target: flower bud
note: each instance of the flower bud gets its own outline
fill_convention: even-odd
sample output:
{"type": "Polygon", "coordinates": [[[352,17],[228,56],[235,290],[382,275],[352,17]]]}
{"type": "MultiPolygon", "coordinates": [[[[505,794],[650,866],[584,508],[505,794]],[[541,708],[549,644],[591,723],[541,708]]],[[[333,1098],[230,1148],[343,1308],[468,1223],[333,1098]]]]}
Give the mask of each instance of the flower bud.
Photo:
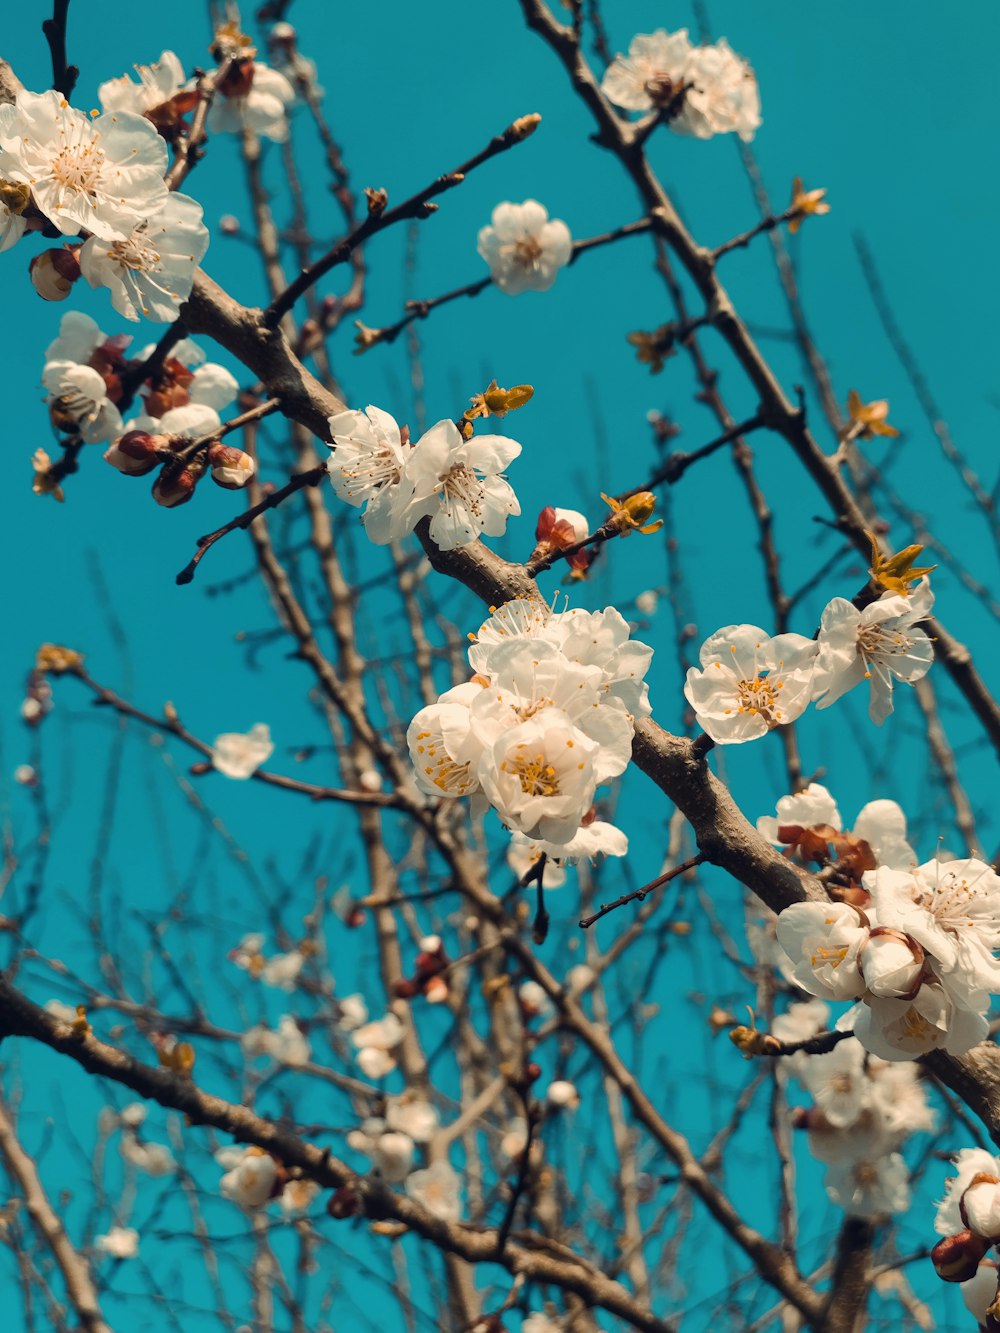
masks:
{"type": "Polygon", "coordinates": [[[537,113],[530,113],[516,119],[509,128],[509,133],[515,142],[521,142],[535,132],[542,119],[541,115],[537,113]]]}
{"type": "Polygon", "coordinates": [[[408,978],[401,978],[392,983],[392,993],[396,998],[409,1000],[415,997],[420,988],[417,982],[408,978]]]}
{"type": "Polygon", "coordinates": [[[240,449],[215,442],[207,449],[207,459],[210,466],[212,480],[221,487],[234,490],[243,488],[255,475],[256,466],[252,457],[240,449]]]}
{"type": "Polygon", "coordinates": [[[204,468],[202,464],[190,463],[179,471],[169,465],[162,470],[152,489],[153,499],[163,507],[176,507],[187,502],[192,498],[198,481],[203,474],[204,468]]]}
{"type": "Polygon", "coordinates": [[[914,998],[919,988],[924,962],[924,951],[918,943],[902,932],[886,927],[876,927],[871,930],[860,951],[859,960],[861,971],[870,994],[883,998],[914,998]]]}
{"type": "Polygon", "coordinates": [[[992,1243],[1000,1238],[1000,1178],[987,1173],[976,1174],[960,1198],[959,1206],[962,1220],[972,1232],[992,1243]]]}
{"type": "Polygon", "coordinates": [[[326,1212],[334,1219],[343,1220],[359,1214],[361,1207],[361,1197],[351,1186],[341,1186],[331,1196],[326,1205],[326,1212]]]}
{"type": "Polygon", "coordinates": [[[556,1080],[549,1085],[546,1094],[546,1099],[550,1107],[561,1109],[566,1108],[574,1109],[579,1105],[580,1097],[576,1087],[573,1083],[567,1080],[556,1080]]]}
{"type": "Polygon", "coordinates": [[[45,300],[56,302],[68,298],[74,283],[81,277],[81,270],[77,257],[77,252],[69,249],[51,249],[42,252],[30,261],[29,270],[32,283],[37,293],[45,300]]]}
{"type": "Polygon", "coordinates": [[[932,1248],[931,1258],[938,1276],[946,1282],[966,1282],[976,1275],[979,1263],[989,1247],[989,1241],[966,1230],[944,1238],[932,1248]]]}
{"type": "Polygon", "coordinates": [[[241,230],[241,223],[236,215],[226,214],[219,218],[219,229],[224,235],[231,236],[235,236],[239,234],[241,230]]]}
{"type": "Polygon", "coordinates": [[[145,475],[154,470],[159,462],[158,451],[168,448],[167,437],[160,435],[153,435],[145,431],[136,430],[127,432],[113,442],[104,455],[104,460],[126,475],[137,476],[145,475]]]}
{"type": "Polygon", "coordinates": [[[433,975],[423,984],[423,994],[426,1001],[432,1004],[438,1004],[447,1002],[449,995],[449,988],[446,979],[440,975],[433,975]]]}

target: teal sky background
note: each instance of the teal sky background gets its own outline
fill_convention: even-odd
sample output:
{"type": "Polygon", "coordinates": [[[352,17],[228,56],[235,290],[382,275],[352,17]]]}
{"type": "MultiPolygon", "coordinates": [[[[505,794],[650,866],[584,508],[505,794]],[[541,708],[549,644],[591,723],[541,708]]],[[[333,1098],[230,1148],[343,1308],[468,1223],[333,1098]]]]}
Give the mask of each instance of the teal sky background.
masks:
{"type": "MultiPolygon", "coordinates": [[[[980,0],[948,13],[930,4],[711,0],[711,26],[755,65],[765,121],[753,145],[776,206],[785,207],[794,175],[829,191],[830,216],[808,221],[792,244],[811,325],[842,401],[853,386],[867,399],[887,397],[902,435],[889,480],[932,531],[988,588],[996,587],[996,553],[985,525],[948,467],[888,344],[861,275],[852,236],[864,234],[897,317],[958,444],[990,490],[998,476],[997,271],[992,238],[1000,208],[993,85],[1000,10],[980,0]]],[[[27,280],[28,242],[0,258],[5,298],[7,484],[0,493],[0,526],[8,570],[0,678],[0,783],[19,847],[33,829],[31,795],[10,782],[16,765],[35,761],[32,737],[18,720],[24,677],[42,640],[80,648],[93,674],[155,713],[168,698],[200,737],[268,722],[277,745],[274,768],[322,781],[333,779],[328,753],[297,764],[295,753],[319,737],[305,670],[271,644],[248,663],[245,638],[274,624],[254,581],[214,596],[213,587],[250,569],[249,547],[238,534],[217,546],[190,588],[173,583],[198,538],[236,513],[240,497],[208,486],[176,512],[154,506],[144,481],[120,477],[90,447],[61,507],[30,494],[30,453],[51,440],[40,382],[44,351],[69,303],[94,315],[108,333],[134,332],[139,347],[160,330],[119,320],[103,292],[78,291],[65,307],[40,302],[27,280]]],[[[470,156],[518,115],[538,110],[544,122],[530,141],[479,169],[420,228],[414,290],[404,291],[405,236],[393,231],[370,244],[367,325],[392,323],[406,295],[428,298],[483,275],[474,240],[496,202],[536,197],[580,239],[636,218],[640,206],[617,161],[587,139],[594,127],[551,52],[524,27],[516,3],[348,6],[300,0],[290,10],[304,52],[317,60],[327,113],[357,188],[385,186],[395,203],[470,156]]],[[[189,984],[213,1014],[238,1015],[237,973],[219,960],[244,932],[258,927],[280,880],[286,925],[311,908],[312,878],[319,870],[363,893],[358,867],[336,850],[348,825],[337,812],[211,774],[195,789],[248,858],[240,863],[188,808],[162,752],[130,732],[103,882],[92,871],[116,729],[66,680],[40,736],[55,831],[32,943],[94,979],[85,915],[99,899],[114,939],[126,947],[179,891],[212,942],[184,960],[189,984]]],[[[499,547],[524,559],[543,504],[582,507],[596,526],[604,509],[597,495],[639,483],[653,460],[647,412],[665,411],[683,427],[677,446],[690,450],[718,434],[681,354],[655,379],[635,361],[624,335],[670,318],[648,241],[640,236],[585,256],[548,293],[509,298],[494,290],[438,311],[420,329],[428,423],[456,414],[489,379],[535,384],[532,405],[498,426],[525,446],[509,475],[525,511],[499,547]]],[[[770,621],[752,519],[726,452],[692,470],[671,495],[671,521],[698,643],[722,624],[770,621]]],[[[847,821],[870,798],[892,795],[907,809],[924,855],[955,838],[924,767],[919,714],[907,698],[881,731],[869,724],[863,700],[854,696],[801,726],[805,772],[822,769],[847,821]]],[[[122,11],[80,0],[71,7],[69,49],[82,71],[74,103],[89,109],[100,82],[173,48],[188,68],[208,58],[209,28],[202,0],[122,11]]],[[[714,246],[758,220],[734,143],[659,135],[651,153],[697,239],[714,246]]],[[[772,506],[789,589],[804,583],[834,550],[823,503],[781,439],[757,435],[752,442],[772,506]]],[[[250,220],[235,143],[219,139],[188,182],[214,232],[204,268],[244,303],[263,301],[263,278],[253,252],[214,229],[223,213],[250,220]]],[[[654,1023],[644,1038],[658,1053],[667,1107],[689,1131],[717,1111],[712,1090],[740,1074],[726,1052],[699,1039],[678,1052],[654,1023]]],[[[333,363],[353,407],[373,402],[414,422],[404,340],[354,359],[348,326],[332,344],[333,363]]],[[[578,599],[584,605],[622,604],[667,580],[662,537],[617,542],[578,599]]],[[[745,319],[764,330],[789,327],[765,238],[722,261],[721,274],[745,319]]],[[[988,858],[1000,839],[990,800],[996,778],[979,731],[934,672],[988,858]]],[[[658,873],[669,806],[638,774],[628,781],[617,813],[632,842],[626,873],[637,885],[658,873]]],[[[786,787],[777,737],[717,758],[749,818],[769,812],[786,787]]],[[[972,648],[984,676],[995,685],[996,624],[946,569],[934,576],[941,620],[972,648]]],[[[31,89],[48,87],[50,65],[39,25],[49,6],[27,3],[4,14],[2,50],[31,89]]],[[[670,729],[682,726],[683,706],[668,606],[636,633],[658,650],[649,678],[655,718],[670,729]]],[[[23,1050],[15,1058],[35,1084],[30,1113],[63,1121],[65,1105],[100,1105],[57,1061],[23,1050]]],[[[700,941],[656,980],[662,1023],[691,1016],[688,992],[713,990],[711,942],[700,941]]],[[[634,33],[694,24],[689,5],[610,0],[604,12],[612,48],[623,51],[634,33]]],[[[333,241],[341,223],[308,125],[300,129],[316,236],[333,241]]],[[[804,600],[790,628],[810,635],[827,599],[853,595],[865,577],[861,561],[849,560],[804,600]]],[[[753,1218],[771,1185],[758,1164],[760,1120],[735,1145],[746,1180],[736,1199],[753,1218]]],[[[711,332],[702,341],[734,416],[750,416],[757,403],[711,332]]],[[[345,992],[371,963],[370,939],[329,942],[345,992]]],[[[368,657],[389,654],[404,638],[373,601],[361,629],[368,657]]],[[[786,389],[805,378],[795,349],[785,341],[762,339],[786,389]]],[[[575,887],[553,900],[562,920],[547,947],[553,959],[575,933],[575,887]]],[[[711,875],[705,880],[737,935],[741,916],[737,887],[711,875]]],[[[932,1216],[913,1211],[902,1225],[900,1249],[926,1241],[932,1216]]],[[[961,1327],[951,1293],[929,1286],[943,1327],[961,1327]]],[[[823,1244],[837,1213],[816,1202],[807,1233],[823,1244]]],[[[57,1142],[45,1158],[54,1178],[80,1164],[57,1142]]],[[[280,157],[267,145],[267,176],[282,220],[280,157]]],[[[444,604],[472,630],[480,615],[451,589],[444,604]]],[[[717,1295],[723,1276],[695,1275],[691,1303],[717,1295]]],[[[28,969],[35,998],[72,996],[28,969]]],[[[175,1226],[169,1204],[149,1206],[154,1225],[175,1226]]],[[[726,1004],[752,1000],[728,976],[726,1004]]],[[[905,546],[911,530],[894,522],[890,540],[905,546]]],[[[923,1209],[944,1176],[935,1164],[923,1209]]],[[[139,1283],[119,1273],[112,1284],[126,1293],[139,1283]]],[[[205,1055],[208,1068],[231,1073],[221,1056],[205,1055]]],[[[130,1327],[171,1327],[146,1314],[130,1327]]],[[[863,446],[875,462],[887,448],[876,440],[863,446]]],[[[834,447],[814,405],[817,435],[834,447]]],[[[192,1308],[187,1328],[209,1327],[192,1308]]],[[[343,290],[339,271],[322,291],[343,290]]],[[[285,997],[266,997],[273,1018],[285,997]]]]}

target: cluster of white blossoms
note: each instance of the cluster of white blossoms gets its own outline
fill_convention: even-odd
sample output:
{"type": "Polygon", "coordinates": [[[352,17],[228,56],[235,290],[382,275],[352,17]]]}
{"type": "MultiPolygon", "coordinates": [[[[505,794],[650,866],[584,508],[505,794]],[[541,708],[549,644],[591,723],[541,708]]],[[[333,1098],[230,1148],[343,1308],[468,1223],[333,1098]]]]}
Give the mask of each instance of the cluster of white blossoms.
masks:
{"type": "Polygon", "coordinates": [[[866,679],[870,688],[869,716],[879,726],[892,711],[895,682],[913,684],[925,675],[933,662],[933,643],[918,623],[929,615],[934,599],[926,576],[912,592],[887,591],[860,610],[844,598],[835,598],[825,607],[816,639],[790,633],[770,637],[756,625],[731,625],[717,631],[700,647],[700,667],[688,670],[684,691],[702,729],[717,743],[732,744],[753,740],[800,717],[812,701],[822,710],[866,679]]]}
{"type": "Polygon", "coordinates": [[[758,84],[749,64],[733,52],[724,38],[713,44],[693,45],[685,28],[671,34],[662,29],[650,34],[638,34],[631,42],[627,56],[617,55],[602,79],[601,90],[612,103],[627,111],[647,112],[663,110],[668,113],[670,127],[679,133],[702,139],[733,131],[745,142],[750,141],[761,122],[758,84]]]}
{"type": "MultiPolygon", "coordinates": [[[[891,1063],[869,1056],[854,1036],[841,1039],[828,1053],[810,1054],[800,1051],[779,1059],[779,1075],[793,1077],[812,1098],[812,1105],[797,1112],[795,1124],[807,1130],[811,1153],[827,1166],[825,1182],[828,1196],[851,1216],[871,1217],[905,1211],[909,1204],[909,1171],[899,1150],[908,1134],[933,1129],[935,1118],[913,1064],[891,1063]]],[[[788,1044],[808,1040],[828,1028],[829,1010],[823,1002],[816,1000],[792,1006],[771,1024],[771,1035],[788,1044]]]]}
{"type": "Polygon", "coordinates": [[[995,1307],[998,1299],[998,1256],[987,1257],[991,1249],[1000,1242],[1000,1158],[982,1148],[968,1148],[955,1153],[956,1174],[947,1180],[945,1194],[937,1209],[934,1228],[944,1239],[933,1248],[932,1257],[939,1276],[947,1281],[959,1283],[964,1304],[980,1326],[995,1327],[995,1319],[1000,1313],[995,1307]]]}
{"type": "Polygon", "coordinates": [[[81,274],[92,287],[109,287],[115,310],[132,321],[144,316],[156,322],[172,322],[189,293],[209,239],[200,204],[188,196],[168,190],[164,177],[167,167],[167,145],[150,119],[137,111],[115,108],[93,118],[73,107],[56,90],[35,93],[21,89],[12,103],[0,106],[0,249],[10,248],[28,231],[40,232],[49,224],[65,236],[79,238],[80,244],[41,253],[32,261],[32,280],[45,299],[64,300],[81,274]]]}
{"type": "Polygon", "coordinates": [[[902,813],[893,802],[876,801],[862,811],[850,835],[841,835],[839,815],[827,792],[814,784],[803,794],[782,800],[773,830],[768,822],[762,832],[808,859],[833,866],[832,883],[840,901],[795,903],[777,916],[777,940],[787,956],[785,973],[805,991],[827,1000],[858,1002],[838,1021],[838,1029],[852,1031],[866,1050],[889,1061],[910,1060],[937,1048],[961,1055],[987,1036],[990,995],[1000,991],[1000,878],[989,865],[975,858],[935,859],[919,865],[906,837],[902,813]],[[829,862],[822,850],[828,843],[838,848],[840,859],[829,862]]]}
{"type": "Polygon", "coordinates": [[[542,601],[515,600],[494,611],[475,637],[467,655],[474,674],[469,682],[452,688],[414,717],[406,736],[418,786],[428,796],[453,798],[483,794],[508,828],[536,844],[532,851],[561,859],[625,853],[627,843],[617,828],[594,821],[592,810],[596,787],[622,774],[630,759],[635,718],[650,713],[645,677],[653,650],[629,638],[629,625],[613,607],[594,613],[577,608],[557,613],[542,601]]]}
{"type": "Polygon", "coordinates": [[[483,227],[478,234],[477,251],[490,267],[492,280],[500,290],[510,295],[518,295],[528,290],[545,291],[552,287],[560,268],[569,263],[573,254],[572,238],[566,223],[556,219],[550,220],[546,208],[533,198],[519,204],[505,200],[493,209],[490,225],[483,227]]]}
{"type": "Polygon", "coordinates": [[[509,516],[520,514],[520,504],[502,472],[522,451],[517,441],[498,435],[473,435],[466,439],[453,420],[438,421],[414,445],[389,414],[371,405],[364,411],[346,410],[329,418],[332,449],[327,465],[336,494],[353,507],[364,508],[362,518],[368,538],[381,546],[411,533],[421,519],[430,518],[429,535],[441,550],[452,550],[485,535],[502,536],[509,516]]]}
{"type": "Polygon", "coordinates": [[[256,979],[271,987],[290,993],[297,988],[299,975],[306,962],[306,956],[301,947],[267,957],[263,951],[265,936],[258,932],[252,932],[243,936],[238,945],[228,955],[230,961],[256,979]]]}

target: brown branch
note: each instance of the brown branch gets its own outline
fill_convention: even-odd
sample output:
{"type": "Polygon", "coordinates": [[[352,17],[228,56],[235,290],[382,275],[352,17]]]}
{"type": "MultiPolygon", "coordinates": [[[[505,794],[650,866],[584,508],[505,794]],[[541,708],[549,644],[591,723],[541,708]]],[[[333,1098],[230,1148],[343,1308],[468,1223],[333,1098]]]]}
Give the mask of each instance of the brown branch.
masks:
{"type": "Polygon", "coordinates": [[[59,92],[67,99],[71,97],[80,73],[78,66],[67,64],[66,41],[66,31],[68,18],[69,0],[53,0],[53,17],[42,22],[42,30],[49,47],[52,66],[52,87],[59,92]]]}
{"type": "Polygon", "coordinates": [[[702,864],[707,857],[700,853],[665,871],[658,877],[641,888],[626,894],[611,903],[601,906],[595,913],[580,920],[578,924],[582,929],[588,929],[608,914],[620,907],[634,901],[644,902],[648,895],[676,878],[702,864]]]}

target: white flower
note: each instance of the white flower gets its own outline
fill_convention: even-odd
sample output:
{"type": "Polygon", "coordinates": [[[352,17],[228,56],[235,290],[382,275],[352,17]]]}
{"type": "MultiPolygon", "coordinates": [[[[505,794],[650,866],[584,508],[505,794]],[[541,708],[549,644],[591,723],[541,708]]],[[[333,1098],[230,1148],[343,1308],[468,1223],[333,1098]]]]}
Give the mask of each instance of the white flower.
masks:
{"type": "Polygon", "coordinates": [[[807,787],[798,793],[781,797],[777,802],[776,816],[762,816],[756,820],[757,831],[768,841],[776,845],[782,845],[779,830],[784,827],[798,826],[804,829],[826,824],[838,831],[842,828],[841,817],[835,801],[827,789],[818,783],[809,783],[807,787]]]}
{"type": "Polygon", "coordinates": [[[211,760],[214,768],[226,776],[235,779],[248,779],[273,753],[274,748],[267,725],[259,723],[254,725],[248,733],[225,733],[218,736],[214,742],[211,760]]]}
{"type": "Polygon", "coordinates": [[[96,1236],[94,1240],[94,1249],[119,1259],[133,1258],[138,1252],[139,1234],[134,1228],[111,1227],[107,1233],[96,1236]]]}
{"type": "Polygon", "coordinates": [[[994,1175],[991,1180],[981,1180],[970,1184],[962,1196],[961,1201],[965,1211],[969,1229],[979,1236],[992,1241],[1000,1240],[1000,1179],[994,1175]]]}
{"type": "Polygon", "coordinates": [[[549,1084],[546,1093],[546,1101],[551,1107],[560,1109],[564,1108],[576,1109],[580,1102],[579,1092],[574,1084],[567,1080],[556,1080],[549,1084]]]}
{"type": "Polygon", "coordinates": [[[114,438],[122,432],[122,420],[118,407],[108,398],[107,382],[95,368],[65,360],[53,360],[46,363],[42,378],[44,386],[49,392],[48,404],[58,410],[59,415],[75,422],[80,435],[86,443],[97,443],[114,438]]]}
{"type": "Polygon", "coordinates": [[[161,1177],[171,1173],[177,1168],[172,1154],[167,1146],[162,1144],[140,1142],[134,1133],[126,1127],[123,1132],[120,1143],[120,1153],[124,1160],[152,1177],[161,1177]]]}
{"type": "Polygon", "coordinates": [[[829,1052],[808,1057],[801,1075],[803,1086],[810,1092],[828,1124],[835,1129],[845,1129],[853,1125],[868,1105],[871,1097],[871,1089],[865,1066],[865,1051],[860,1042],[850,1037],[842,1040],[829,1052]]]}
{"type": "Polygon", "coordinates": [[[404,483],[412,489],[412,496],[396,521],[402,525],[398,535],[411,530],[422,517],[431,516],[430,537],[441,550],[451,550],[476,540],[481,534],[497,537],[504,533],[508,517],[522,512],[515,493],[501,473],[521,452],[521,445],[504,436],[480,435],[465,440],[452,420],[441,420],[431,427],[415,445],[406,462],[404,483]]]}
{"type": "Polygon", "coordinates": [[[126,1105],[119,1114],[121,1124],[134,1129],[142,1125],[147,1117],[147,1109],[144,1103],[134,1102],[126,1105]]]}
{"type": "Polygon", "coordinates": [[[60,232],[70,235],[86,230],[106,240],[127,240],[136,225],[161,211],[168,194],[163,178],[167,165],[166,145],[148,120],[127,112],[106,113],[93,120],[72,106],[55,90],[37,94],[21,89],[12,103],[0,107],[0,179],[30,185],[35,204],[60,232]]]}
{"type": "Polygon", "coordinates": [[[354,993],[338,999],[339,1013],[337,1020],[337,1027],[344,1032],[352,1032],[367,1022],[369,1015],[368,1008],[363,996],[359,993],[354,993]]]}
{"type": "Polygon", "coordinates": [[[934,1130],[937,1118],[935,1111],[928,1103],[923,1084],[918,1075],[915,1065],[910,1062],[884,1062],[874,1057],[869,1057],[867,1068],[871,1084],[872,1107],[878,1113],[885,1131],[899,1140],[912,1133],[934,1130]]]}
{"type": "Polygon", "coordinates": [[[973,1007],[981,1007],[975,992],[988,994],[1000,991],[1000,961],[993,954],[1000,945],[1000,877],[987,864],[974,858],[946,862],[930,861],[908,873],[883,867],[865,874],[863,882],[871,895],[879,923],[906,933],[919,943],[933,959],[936,973],[960,1003],[970,995],[973,1007]]]}
{"type": "Polygon", "coordinates": [[[791,960],[795,982],[810,992],[829,1000],[844,1000],[858,997],[865,992],[865,983],[859,968],[858,953],[869,936],[855,909],[845,903],[802,902],[791,905],[780,913],[777,920],[777,940],[791,960]]]}
{"type": "Polygon", "coordinates": [[[644,615],[651,616],[656,612],[659,601],[659,594],[656,590],[650,589],[642,592],[635,597],[635,603],[636,609],[644,615]]]}
{"type": "Polygon", "coordinates": [[[372,1157],[373,1166],[387,1183],[397,1184],[406,1179],[412,1168],[415,1149],[414,1141],[405,1133],[397,1131],[388,1131],[378,1136],[375,1142],[372,1157]]]}
{"type": "Polygon", "coordinates": [[[265,1055],[288,1066],[302,1066],[309,1060],[311,1046],[293,1016],[286,1014],[281,1016],[277,1030],[272,1030],[262,1023],[247,1030],[240,1038],[241,1048],[246,1058],[265,1055]]]}
{"type": "Polygon", "coordinates": [[[786,634],[771,638],[755,625],[732,625],[719,630],[704,643],[700,651],[701,669],[690,668],[683,691],[703,729],[718,743],[740,743],[763,736],[769,730],[798,718],[810,702],[816,644],[800,635],[786,634]]]}
{"type": "Polygon", "coordinates": [[[134,82],[127,74],[114,78],[101,84],[98,89],[98,97],[105,112],[129,112],[139,115],[149,115],[165,107],[178,93],[182,92],[186,81],[182,65],[173,51],[164,50],[157,62],[147,65],[133,65],[140,82],[134,82]]]}
{"type": "MultiPolygon", "coordinates": [[[[775,1017],[770,1024],[770,1032],[779,1041],[790,1044],[808,1040],[827,1029],[829,1021],[829,1006],[822,1000],[814,998],[807,1001],[792,1004],[786,1012],[775,1017]]],[[[800,1051],[779,1058],[778,1067],[781,1072],[804,1082],[805,1069],[814,1057],[800,1051]]]]}
{"type": "Polygon", "coordinates": [[[252,83],[248,93],[241,96],[220,96],[215,99],[210,110],[208,120],[210,133],[243,133],[244,129],[277,142],[284,142],[288,134],[288,108],[295,99],[294,89],[284,75],[259,61],[254,61],[252,68],[252,83]]]}
{"type": "Polygon", "coordinates": [[[502,1136],[499,1145],[500,1154],[509,1161],[517,1158],[524,1152],[528,1141],[527,1124],[523,1117],[515,1117],[508,1122],[508,1127],[502,1136]]]}
{"type": "Polygon", "coordinates": [[[854,1032],[867,1050],[889,1061],[914,1059],[934,1049],[942,1048],[951,1054],[963,1054],[987,1037],[989,1026],[984,1013],[976,1012],[954,1002],[950,994],[937,982],[924,982],[914,999],[884,999],[870,995],[854,1014],[854,1032]]]}
{"type": "Polygon", "coordinates": [[[814,688],[819,708],[827,707],[864,679],[870,682],[869,716],[878,726],[893,710],[894,679],[911,684],[926,675],[933,661],[933,645],[925,632],[917,627],[917,623],[929,614],[934,601],[929,582],[925,577],[910,596],[889,592],[860,611],[844,598],[835,598],[826,607],[821,618],[814,688]]]}
{"type": "Polygon", "coordinates": [[[704,139],[718,133],[735,132],[745,142],[750,142],[761,122],[759,89],[752,69],[748,63],[733,52],[724,38],[714,44],[693,48],[685,67],[684,78],[689,87],[679,113],[670,125],[678,132],[704,139]]]}
{"type": "Polygon", "coordinates": [[[209,234],[203,222],[201,205],[187,195],[172,192],[159,212],[138,223],[126,239],[103,239],[92,236],[82,247],[79,261],[83,275],[91,287],[108,286],[115,311],[134,322],[142,316],[157,322],[172,322],[177,319],[180,306],[190,295],[196,270],[208,246],[209,234]]]}
{"type": "Polygon", "coordinates": [[[565,657],[586,666],[597,666],[602,670],[607,691],[611,698],[620,700],[633,717],[647,716],[651,712],[645,675],[649,668],[653,653],[651,647],[631,638],[628,623],[615,607],[608,607],[601,611],[590,611],[574,608],[552,617],[546,637],[550,635],[565,657]]]}
{"type": "Polygon", "coordinates": [[[661,29],[651,34],[638,34],[630,43],[628,56],[617,55],[606,71],[601,83],[601,91],[615,105],[628,111],[646,111],[669,102],[683,83],[689,57],[693,49],[686,28],[671,34],[661,29]]]}
{"type": "Polygon", "coordinates": [[[305,963],[305,955],[296,948],[285,953],[276,954],[269,958],[260,970],[260,979],[267,985],[289,992],[295,989],[298,977],[305,963]]]}
{"type": "Polygon", "coordinates": [[[493,211],[490,225],[482,228],[478,234],[477,251],[489,266],[494,283],[504,292],[513,295],[529,290],[546,291],[553,285],[559,269],[567,264],[572,256],[572,239],[568,228],[562,220],[549,220],[547,211],[537,200],[529,199],[519,205],[509,202],[500,203],[493,211]]]}
{"type": "Polygon", "coordinates": [[[481,625],[468,650],[468,659],[474,672],[490,675],[490,657],[493,646],[517,638],[540,638],[556,643],[556,627],[561,619],[548,604],[540,599],[514,599],[493,610],[489,618],[481,625]]]}
{"type": "Polygon", "coordinates": [[[407,1177],[405,1185],[406,1194],[433,1215],[446,1221],[456,1221],[460,1213],[460,1177],[446,1161],[440,1160],[425,1169],[414,1172],[407,1177]]]}
{"type": "Polygon", "coordinates": [[[242,969],[250,971],[254,975],[258,975],[264,963],[262,952],[265,936],[258,932],[252,932],[243,936],[234,950],[228,955],[230,960],[242,969]]]}
{"type": "Polygon", "coordinates": [[[406,532],[400,525],[401,510],[412,497],[412,488],[400,484],[409,448],[403,444],[399,426],[391,415],[371,405],[363,411],[344,411],[328,418],[333,447],[326,466],[338,497],[355,507],[365,506],[363,517],[366,534],[375,544],[383,545],[406,532]]]}
{"type": "Polygon", "coordinates": [[[551,1004],[543,987],[537,982],[529,979],[522,983],[517,992],[519,1001],[523,1011],[529,1016],[537,1016],[545,1014],[551,1011],[551,1004]]]}
{"type": "Polygon", "coordinates": [[[522,1333],[562,1333],[563,1325],[551,1319],[544,1314],[535,1312],[529,1315],[522,1323],[521,1327],[522,1333]]]}
{"type": "Polygon", "coordinates": [[[407,1092],[400,1095],[387,1098],[385,1113],[386,1124],[389,1129],[399,1131],[418,1143],[426,1143],[431,1140],[439,1127],[440,1119],[436,1108],[429,1102],[413,1092],[407,1092]]]}
{"type": "Polygon", "coordinates": [[[870,996],[885,998],[910,998],[919,983],[924,967],[924,950],[901,931],[879,926],[871,931],[860,954],[860,967],[870,996]]]}
{"type": "Polygon", "coordinates": [[[193,402],[168,409],[161,417],[156,418],[143,414],[129,420],[125,426],[125,431],[140,430],[152,433],[175,436],[183,440],[193,440],[210,436],[218,430],[221,424],[217,411],[209,406],[193,402]]]}
{"type": "Polygon", "coordinates": [[[556,708],[545,708],[534,717],[501,733],[480,760],[480,783],[504,823],[531,838],[557,843],[567,842],[574,836],[591,805],[596,785],[595,765],[599,747],[556,708]]]}
{"type": "Polygon", "coordinates": [[[960,1290],[963,1302],[969,1312],[979,1325],[985,1325],[988,1311],[997,1296],[998,1272],[996,1262],[984,1258],[980,1264],[974,1277],[960,1284],[960,1290]]]}
{"type": "Polygon", "coordinates": [[[359,1068],[366,1077],[376,1081],[383,1079],[396,1068],[397,1063],[394,1057],[387,1051],[380,1048],[366,1046],[359,1049],[356,1056],[356,1060],[359,1068]]]}
{"type": "Polygon", "coordinates": [[[466,796],[478,790],[479,782],[476,770],[483,747],[481,741],[472,729],[471,703],[482,691],[480,685],[465,683],[445,692],[436,703],[426,706],[415,715],[407,731],[407,743],[416,781],[420,790],[431,796],[455,798],[466,796]]]}
{"type": "Polygon", "coordinates": [[[401,1043],[405,1035],[405,1027],[395,1013],[389,1011],[379,1020],[368,1023],[356,1029],[351,1035],[352,1043],[359,1048],[374,1048],[388,1051],[393,1049],[401,1043]]]}
{"type": "Polygon", "coordinates": [[[76,1007],[64,1003],[53,999],[46,1002],[44,1006],[45,1011],[54,1018],[64,1023],[75,1023],[78,1017],[76,1007]]]}
{"type": "Polygon", "coordinates": [[[904,1212],[909,1205],[909,1171],[902,1157],[896,1152],[877,1160],[836,1163],[828,1167],[825,1181],[828,1195],[850,1216],[867,1217],[904,1212]]]}
{"type": "Polygon", "coordinates": [[[945,1196],[938,1206],[934,1227],[938,1235],[954,1235],[965,1228],[960,1212],[960,1200],[976,1174],[1000,1176],[1000,1159],[984,1149],[971,1148],[959,1151],[954,1158],[958,1174],[947,1179],[945,1196]]]}
{"type": "Polygon", "coordinates": [[[220,1191],[223,1197],[231,1200],[246,1210],[256,1209],[266,1203],[271,1195],[277,1173],[277,1164],[272,1157],[256,1147],[250,1147],[243,1150],[236,1148],[223,1149],[215,1155],[219,1164],[230,1168],[220,1181],[220,1191]]]}

